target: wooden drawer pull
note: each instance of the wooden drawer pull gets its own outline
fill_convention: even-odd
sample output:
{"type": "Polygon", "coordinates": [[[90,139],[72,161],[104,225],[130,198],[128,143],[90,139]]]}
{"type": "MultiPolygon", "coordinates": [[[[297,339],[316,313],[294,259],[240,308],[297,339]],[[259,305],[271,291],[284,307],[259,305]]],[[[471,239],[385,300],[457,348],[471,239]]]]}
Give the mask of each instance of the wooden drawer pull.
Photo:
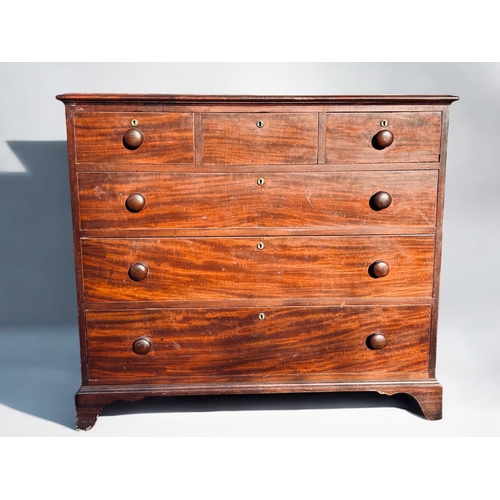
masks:
{"type": "Polygon", "coordinates": [[[134,352],[139,355],[144,355],[150,352],[151,348],[152,348],[152,344],[151,340],[147,337],[139,337],[139,338],[135,340],[132,347],[134,352]]]}
{"type": "Polygon", "coordinates": [[[130,278],[135,281],[141,281],[147,276],[149,269],[147,264],[142,262],[135,262],[129,269],[129,273],[128,273],[130,278]]]}
{"type": "Polygon", "coordinates": [[[387,208],[391,205],[392,201],[392,196],[388,193],[383,191],[379,191],[372,196],[370,200],[370,206],[372,210],[379,211],[387,208]]]}
{"type": "Polygon", "coordinates": [[[146,199],[142,194],[138,193],[134,193],[129,195],[125,203],[126,207],[129,211],[133,213],[137,213],[141,211],[144,207],[146,203],[146,199]]]}
{"type": "Polygon", "coordinates": [[[387,263],[382,260],[376,260],[371,264],[369,268],[369,272],[370,276],[374,278],[378,278],[385,277],[389,272],[389,267],[387,263]]]}
{"type": "Polygon", "coordinates": [[[384,149],[392,144],[394,140],[394,136],[391,131],[387,130],[382,130],[376,134],[374,138],[374,147],[377,149],[384,149]]]}
{"type": "Polygon", "coordinates": [[[127,149],[134,150],[140,147],[144,141],[144,136],[140,129],[133,128],[126,131],[123,137],[123,144],[127,149]]]}
{"type": "Polygon", "coordinates": [[[385,336],[380,332],[375,332],[368,337],[366,341],[366,344],[369,349],[376,350],[380,350],[384,348],[386,346],[387,342],[385,336]]]}

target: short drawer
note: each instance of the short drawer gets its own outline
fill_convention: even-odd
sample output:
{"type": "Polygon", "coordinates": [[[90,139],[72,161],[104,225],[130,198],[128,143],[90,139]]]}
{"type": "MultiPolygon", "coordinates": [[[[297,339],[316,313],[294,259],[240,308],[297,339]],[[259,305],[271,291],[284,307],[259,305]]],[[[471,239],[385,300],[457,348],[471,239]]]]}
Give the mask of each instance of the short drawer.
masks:
{"type": "Polygon", "coordinates": [[[81,228],[112,235],[113,231],[127,229],[138,231],[142,228],[154,230],[200,229],[291,228],[324,229],[329,228],[329,232],[350,231],[369,233],[434,232],[436,223],[437,171],[424,170],[399,172],[296,173],[267,173],[262,175],[245,173],[226,174],[142,173],[79,173],[78,178],[80,205],[81,228]]]}
{"type": "Polygon", "coordinates": [[[203,145],[203,163],[208,165],[222,164],[317,164],[318,132],[318,113],[212,113],[202,115],[203,145]]]}
{"type": "Polygon", "coordinates": [[[407,379],[425,377],[428,369],[430,308],[425,306],[354,306],[303,308],[159,309],[116,311],[87,311],[89,376],[92,383],[126,384],[133,383],[169,384],[200,383],[297,381],[329,381],[347,379],[372,379],[395,376],[407,379]]]}
{"type": "Polygon", "coordinates": [[[85,164],[100,163],[107,163],[107,170],[134,170],[134,165],[147,164],[194,164],[194,121],[192,113],[158,113],[134,112],[128,113],[110,113],[104,112],[75,114],[75,150],[77,169],[86,170],[85,164]]]}
{"type": "Polygon", "coordinates": [[[327,163],[338,163],[342,164],[351,163],[415,163],[440,162],[441,122],[442,117],[440,112],[390,112],[378,111],[367,113],[326,113],[326,138],[325,157],[327,163]]]}
{"type": "Polygon", "coordinates": [[[313,236],[309,237],[216,238],[210,237],[188,238],[84,238],[82,242],[85,299],[87,302],[224,300],[265,298],[284,299],[288,298],[375,297],[431,297],[434,245],[434,236],[351,236],[326,237],[313,236]]]}

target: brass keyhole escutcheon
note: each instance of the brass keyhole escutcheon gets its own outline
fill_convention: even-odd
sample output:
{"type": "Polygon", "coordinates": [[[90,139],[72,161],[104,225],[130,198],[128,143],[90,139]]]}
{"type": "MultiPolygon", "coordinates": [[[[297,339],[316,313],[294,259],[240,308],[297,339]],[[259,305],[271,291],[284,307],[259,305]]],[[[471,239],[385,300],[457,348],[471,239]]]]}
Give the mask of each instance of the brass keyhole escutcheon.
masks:
{"type": "Polygon", "coordinates": [[[135,127],[136,126],[140,123],[139,122],[137,119],[132,119],[130,122],[131,126],[135,127]]]}
{"type": "Polygon", "coordinates": [[[257,184],[260,186],[264,185],[265,181],[264,178],[260,178],[257,180],[257,184]]]}
{"type": "Polygon", "coordinates": [[[259,320],[264,320],[266,316],[265,315],[264,313],[259,313],[258,316],[259,320]]]}
{"type": "Polygon", "coordinates": [[[259,242],[257,245],[257,248],[260,250],[264,249],[264,244],[263,242],[259,242]]]}
{"type": "Polygon", "coordinates": [[[262,128],[264,126],[264,122],[262,120],[258,120],[256,123],[256,125],[258,128],[262,128]]]}
{"type": "Polygon", "coordinates": [[[380,124],[383,128],[384,127],[388,126],[388,121],[385,119],[381,121],[380,124]]]}

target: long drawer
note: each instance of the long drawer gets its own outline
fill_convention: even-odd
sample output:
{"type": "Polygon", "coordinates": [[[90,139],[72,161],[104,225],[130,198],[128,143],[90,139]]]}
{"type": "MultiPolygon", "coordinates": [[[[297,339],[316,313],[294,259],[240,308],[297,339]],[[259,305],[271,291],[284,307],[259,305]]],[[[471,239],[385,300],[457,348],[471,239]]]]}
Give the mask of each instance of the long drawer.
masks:
{"type": "Polygon", "coordinates": [[[85,302],[189,300],[220,300],[261,298],[334,297],[431,297],[434,248],[434,236],[357,236],[313,237],[209,238],[85,238],[81,241],[83,260],[85,302]]]}
{"type": "Polygon", "coordinates": [[[381,307],[357,307],[285,308],[259,309],[255,308],[213,309],[163,309],[87,312],[89,374],[91,383],[125,384],[129,383],[176,384],[201,382],[218,383],[238,381],[271,383],[275,381],[321,381],[387,378],[392,375],[407,379],[424,377],[428,369],[430,308],[423,306],[387,306],[381,307]],[[372,340],[376,334],[385,341],[378,345],[372,340]]]}
{"type": "Polygon", "coordinates": [[[270,228],[328,228],[335,232],[352,230],[363,233],[383,233],[434,232],[436,222],[437,170],[396,172],[387,171],[371,172],[313,173],[223,173],[211,174],[191,173],[80,173],[78,177],[81,229],[86,230],[98,230],[109,234],[116,229],[194,229],[253,228],[266,230],[270,228]]]}

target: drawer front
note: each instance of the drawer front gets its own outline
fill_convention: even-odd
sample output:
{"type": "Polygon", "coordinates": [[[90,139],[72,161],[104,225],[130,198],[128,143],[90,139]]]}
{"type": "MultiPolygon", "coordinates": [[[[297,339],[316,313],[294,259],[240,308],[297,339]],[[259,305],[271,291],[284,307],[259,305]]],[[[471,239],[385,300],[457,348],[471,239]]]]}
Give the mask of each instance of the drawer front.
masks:
{"type": "Polygon", "coordinates": [[[203,143],[203,163],[209,165],[220,164],[317,164],[318,122],[318,113],[214,113],[202,115],[203,143]]]}
{"type": "Polygon", "coordinates": [[[130,113],[87,113],[77,114],[75,118],[75,151],[77,164],[96,163],[109,163],[109,170],[133,170],[136,164],[194,164],[194,121],[192,113],[148,113],[131,111],[130,113]],[[137,120],[137,125],[132,127],[131,120],[137,120]]]}
{"type": "Polygon", "coordinates": [[[386,112],[380,111],[371,113],[328,113],[326,117],[326,142],[325,157],[327,163],[353,163],[438,162],[440,158],[441,112],[386,112]],[[390,135],[377,135],[383,131],[389,131],[393,138],[392,143],[387,145],[390,140],[390,135]]]}
{"type": "Polygon", "coordinates": [[[87,302],[138,301],[221,300],[262,298],[367,297],[431,297],[434,241],[434,236],[362,236],[338,237],[187,238],[142,239],[90,238],[82,240],[85,298],[87,302]],[[374,263],[378,262],[377,273],[388,268],[389,273],[382,277],[374,277],[374,263]]]}
{"type": "Polygon", "coordinates": [[[151,229],[292,228],[328,228],[332,231],[348,230],[371,233],[421,231],[434,231],[436,221],[437,171],[406,172],[298,173],[257,175],[245,173],[237,174],[140,174],[80,173],[78,177],[80,204],[81,227],[86,230],[151,229]]]}
{"type": "Polygon", "coordinates": [[[98,383],[123,384],[138,382],[161,384],[244,382],[303,381],[328,381],[345,378],[356,379],[384,378],[396,373],[404,378],[423,377],[428,368],[430,308],[423,306],[386,306],[382,307],[354,306],[324,308],[164,309],[87,312],[89,371],[91,382],[98,383]],[[369,348],[370,340],[375,333],[382,334],[386,346],[378,350],[369,348]],[[150,352],[135,353],[133,343],[144,336],[150,352]]]}

